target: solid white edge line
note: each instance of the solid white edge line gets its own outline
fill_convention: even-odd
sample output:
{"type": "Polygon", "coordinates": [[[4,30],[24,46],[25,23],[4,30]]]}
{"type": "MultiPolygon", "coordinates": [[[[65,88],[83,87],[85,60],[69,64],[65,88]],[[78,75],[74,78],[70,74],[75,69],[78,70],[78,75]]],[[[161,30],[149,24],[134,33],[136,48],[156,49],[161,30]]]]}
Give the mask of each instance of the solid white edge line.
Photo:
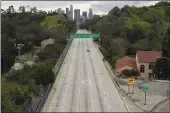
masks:
{"type": "MultiPolygon", "coordinates": [[[[123,101],[115,85],[113,86],[116,88],[116,92],[119,94],[121,102],[122,102],[128,112],[129,112],[129,110],[126,106],[126,105],[123,101]]],[[[113,76],[114,77],[115,77],[109,66],[107,62],[105,62],[105,63],[111,72],[111,73],[113,76]]],[[[103,57],[103,56],[100,51],[98,48],[98,47],[95,46],[97,50],[98,50],[100,55],[102,55],[101,57],[103,57]]],[[[107,70],[107,69],[106,68],[106,70],[107,70]]],[[[108,72],[108,74],[109,74],[109,73],[108,72]]],[[[110,77],[110,76],[109,75],[109,77],[110,77]]],[[[113,84],[114,84],[114,83],[113,82],[113,84]]]]}
{"type": "Polygon", "coordinates": [[[128,107],[126,103],[125,106],[128,112],[130,112],[129,108],[128,107]]]}

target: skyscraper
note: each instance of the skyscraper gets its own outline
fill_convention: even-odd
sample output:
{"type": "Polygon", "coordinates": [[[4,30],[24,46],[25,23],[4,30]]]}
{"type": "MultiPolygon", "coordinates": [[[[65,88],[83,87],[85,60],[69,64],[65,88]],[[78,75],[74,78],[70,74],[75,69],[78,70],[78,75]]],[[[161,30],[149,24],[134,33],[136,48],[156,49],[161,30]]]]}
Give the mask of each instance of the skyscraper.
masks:
{"type": "Polygon", "coordinates": [[[74,6],[70,5],[70,17],[72,21],[73,19],[73,7],[74,6]]]}
{"type": "Polygon", "coordinates": [[[82,12],[82,16],[87,17],[87,12],[82,12]]]}
{"type": "Polygon", "coordinates": [[[66,12],[63,10],[61,10],[61,14],[64,14],[66,12]]]}
{"type": "Polygon", "coordinates": [[[66,15],[68,19],[69,17],[69,8],[66,8],[66,15]]]}
{"type": "Polygon", "coordinates": [[[68,13],[69,9],[70,8],[66,8],[66,15],[68,13]]]}
{"type": "Polygon", "coordinates": [[[82,12],[83,20],[83,24],[87,19],[88,21],[87,13],[88,12],[82,12]]]}
{"type": "Polygon", "coordinates": [[[59,13],[57,14],[61,14],[61,10],[62,12],[61,8],[58,8],[57,12],[59,13]]]}
{"type": "Polygon", "coordinates": [[[68,11],[68,16],[67,16],[69,21],[70,19],[72,22],[72,16],[71,18],[72,14],[71,16],[71,11],[68,11]]]}
{"type": "Polygon", "coordinates": [[[93,13],[91,8],[89,8],[89,16],[88,14],[90,20],[91,19],[93,18],[93,13]]]}
{"type": "Polygon", "coordinates": [[[80,22],[80,9],[75,9],[74,12],[74,19],[76,22],[80,22]]]}

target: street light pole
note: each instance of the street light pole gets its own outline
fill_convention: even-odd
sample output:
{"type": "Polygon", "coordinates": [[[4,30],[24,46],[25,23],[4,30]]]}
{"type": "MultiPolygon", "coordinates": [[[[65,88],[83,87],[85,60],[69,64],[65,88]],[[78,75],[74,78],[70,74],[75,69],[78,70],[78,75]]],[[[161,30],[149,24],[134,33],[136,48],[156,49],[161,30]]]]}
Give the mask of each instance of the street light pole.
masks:
{"type": "Polygon", "coordinates": [[[20,60],[20,47],[17,47],[19,58],[19,62],[20,60]]]}

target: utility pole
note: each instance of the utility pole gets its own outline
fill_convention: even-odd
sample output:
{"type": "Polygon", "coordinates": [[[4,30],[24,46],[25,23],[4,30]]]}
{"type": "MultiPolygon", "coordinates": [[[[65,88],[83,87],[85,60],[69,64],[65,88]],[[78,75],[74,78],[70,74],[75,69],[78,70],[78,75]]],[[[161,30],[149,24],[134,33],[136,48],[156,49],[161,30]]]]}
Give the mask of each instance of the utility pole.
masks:
{"type": "Polygon", "coordinates": [[[19,59],[19,62],[21,58],[20,57],[20,52],[21,48],[25,45],[21,44],[18,44],[17,47],[19,57],[18,55],[19,59]]]}
{"type": "Polygon", "coordinates": [[[20,51],[21,47],[18,46],[17,48],[19,57],[19,62],[20,60],[20,51]]]}

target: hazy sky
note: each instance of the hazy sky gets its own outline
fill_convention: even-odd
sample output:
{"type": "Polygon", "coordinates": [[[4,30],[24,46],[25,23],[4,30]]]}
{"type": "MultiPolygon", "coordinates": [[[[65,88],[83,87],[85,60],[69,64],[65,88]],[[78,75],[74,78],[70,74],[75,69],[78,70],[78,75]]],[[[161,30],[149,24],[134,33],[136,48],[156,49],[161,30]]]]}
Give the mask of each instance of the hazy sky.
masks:
{"type": "Polygon", "coordinates": [[[26,6],[35,7],[33,6],[37,7],[38,10],[43,10],[47,11],[54,10],[58,8],[63,8],[61,9],[65,10],[65,8],[72,4],[73,5],[73,9],[75,9],[77,8],[81,10],[81,12],[83,11],[87,11],[88,13],[88,9],[91,8],[93,9],[94,14],[107,14],[109,10],[110,10],[114,7],[117,6],[121,8],[122,7],[125,5],[133,6],[131,5],[138,6],[144,6],[153,5],[159,1],[1,1],[1,9],[6,9],[11,5],[13,5],[15,9],[18,9],[20,5],[21,6],[26,6]]]}

